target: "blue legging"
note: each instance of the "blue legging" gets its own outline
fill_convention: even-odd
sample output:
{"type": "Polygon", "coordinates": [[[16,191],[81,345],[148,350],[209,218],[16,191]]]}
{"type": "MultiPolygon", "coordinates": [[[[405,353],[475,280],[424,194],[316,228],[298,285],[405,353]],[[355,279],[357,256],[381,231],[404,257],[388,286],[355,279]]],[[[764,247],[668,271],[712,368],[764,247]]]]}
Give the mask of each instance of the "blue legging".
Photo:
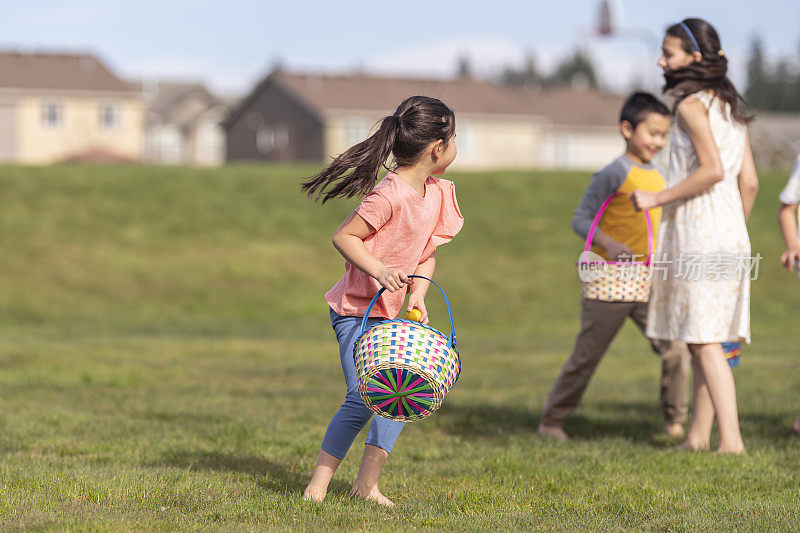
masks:
{"type": "MultiPolygon", "coordinates": [[[[362,317],[340,316],[331,309],[330,314],[333,328],[339,343],[340,358],[347,388],[345,400],[330,422],[321,445],[322,450],[339,459],[344,458],[358,433],[364,428],[374,413],[364,405],[359,394],[353,352],[354,345],[359,335],[362,317]]],[[[390,452],[405,423],[390,420],[376,415],[369,428],[366,443],[390,452]]],[[[384,319],[372,318],[368,320],[368,327],[384,319]]]]}

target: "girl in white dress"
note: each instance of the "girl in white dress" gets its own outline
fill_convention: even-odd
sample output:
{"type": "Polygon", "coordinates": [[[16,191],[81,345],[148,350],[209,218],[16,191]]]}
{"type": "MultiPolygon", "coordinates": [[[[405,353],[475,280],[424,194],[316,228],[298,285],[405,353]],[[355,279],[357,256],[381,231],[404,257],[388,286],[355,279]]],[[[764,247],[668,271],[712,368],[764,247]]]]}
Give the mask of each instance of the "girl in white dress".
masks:
{"type": "Polygon", "coordinates": [[[751,249],[746,224],[754,204],[758,183],[746,127],[750,119],[743,110],[741,97],[727,77],[727,61],[714,28],[705,20],[689,18],[667,29],[659,62],[666,80],[665,89],[675,95],[677,120],[672,142],[668,188],[660,192],[634,191],[632,199],[639,210],[663,205],[650,301],[647,333],[650,338],[687,342],[693,355],[694,397],[692,424],[683,449],[708,450],[715,415],[719,425],[720,441],[718,451],[725,453],[741,453],[745,451],[739,427],[734,379],[721,345],[725,342],[750,342],[749,307],[751,249]]]}

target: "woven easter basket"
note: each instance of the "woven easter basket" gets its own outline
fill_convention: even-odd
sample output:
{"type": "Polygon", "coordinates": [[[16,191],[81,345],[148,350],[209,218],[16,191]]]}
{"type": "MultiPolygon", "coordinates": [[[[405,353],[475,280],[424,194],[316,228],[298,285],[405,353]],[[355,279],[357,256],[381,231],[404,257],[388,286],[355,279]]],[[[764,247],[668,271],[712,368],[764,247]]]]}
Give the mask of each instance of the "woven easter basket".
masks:
{"type": "MultiPolygon", "coordinates": [[[[461,368],[460,356],[457,349],[452,312],[444,291],[433,280],[428,280],[438,287],[444,297],[450,319],[451,333],[449,337],[434,328],[414,321],[402,319],[386,320],[366,329],[367,319],[372,308],[385,289],[381,289],[372,300],[362,321],[361,332],[354,346],[354,356],[360,395],[365,405],[377,414],[388,419],[407,422],[421,420],[439,409],[445,396],[459,377],[461,368]]],[[[429,279],[422,276],[411,275],[418,278],[429,279]]]]}
{"type": "Polygon", "coordinates": [[[584,251],[578,263],[579,274],[582,280],[581,288],[583,299],[597,300],[609,302],[647,302],[649,298],[652,277],[651,266],[651,259],[653,255],[653,246],[654,234],[649,211],[644,210],[647,227],[648,247],[648,253],[646,262],[634,261],[620,261],[586,260],[586,256],[590,251],[593,238],[605,211],[614,198],[624,193],[615,193],[608,197],[596,215],[586,240],[584,251]]]}

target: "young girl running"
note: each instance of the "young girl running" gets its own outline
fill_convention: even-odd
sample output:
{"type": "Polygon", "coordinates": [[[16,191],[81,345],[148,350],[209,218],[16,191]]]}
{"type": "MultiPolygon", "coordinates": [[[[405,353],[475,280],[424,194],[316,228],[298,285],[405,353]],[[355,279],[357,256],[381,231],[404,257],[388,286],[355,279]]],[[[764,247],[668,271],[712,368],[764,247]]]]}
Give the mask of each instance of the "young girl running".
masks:
{"type": "MultiPolygon", "coordinates": [[[[303,495],[304,500],[323,501],[334,473],[357,436],[373,415],[359,397],[353,351],[362,320],[371,299],[381,286],[387,289],[370,314],[368,326],[398,315],[409,287],[408,311],[416,307],[422,312],[422,323],[429,323],[424,300],[430,282],[417,278],[413,283],[408,273],[433,278],[436,247],[451,240],[463,226],[463,218],[458,208],[453,182],[433,177],[442,174],[456,156],[454,113],[442,102],[434,98],[415,96],[403,101],[393,115],[384,118],[375,134],[341,154],[323,171],[305,181],[302,188],[310,196],[325,202],[333,198],[367,195],[336,231],[332,243],[346,260],[344,275],[325,296],[336,336],[347,389],[345,401],[333,417],[325,433],[312,478],[303,495]],[[375,186],[378,173],[391,155],[396,166],[375,186]]],[[[388,506],[395,505],[379,491],[377,483],[380,472],[404,424],[375,415],[370,426],[360,468],[350,494],[388,506]]]]}
{"type": "Polygon", "coordinates": [[[746,125],[750,120],[743,111],[741,97],[727,77],[727,61],[716,30],[705,20],[689,18],[667,29],[659,62],[666,80],[665,89],[676,97],[677,126],[673,136],[667,189],[660,192],[635,191],[631,197],[640,210],[663,206],[656,258],[664,272],[654,272],[648,319],[647,335],[651,338],[687,342],[693,355],[694,401],[692,424],[683,449],[708,450],[713,422],[716,415],[720,431],[719,453],[742,453],[745,449],[740,433],[734,380],[721,346],[723,342],[750,342],[749,296],[750,292],[750,268],[739,268],[743,262],[750,262],[750,244],[746,223],[752,210],[758,186],[746,125]]]}

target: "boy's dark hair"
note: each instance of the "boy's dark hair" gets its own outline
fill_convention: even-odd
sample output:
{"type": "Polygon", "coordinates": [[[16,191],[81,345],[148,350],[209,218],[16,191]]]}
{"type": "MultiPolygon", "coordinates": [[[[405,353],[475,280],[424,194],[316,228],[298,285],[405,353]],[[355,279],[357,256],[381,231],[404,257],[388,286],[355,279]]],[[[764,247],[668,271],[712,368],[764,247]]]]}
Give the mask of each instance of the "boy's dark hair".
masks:
{"type": "Polygon", "coordinates": [[[455,132],[455,117],[453,111],[438,99],[424,96],[412,96],[403,101],[392,115],[383,118],[377,132],[365,140],[341,154],[321,172],[304,180],[301,190],[316,201],[322,197],[322,203],[339,196],[348,198],[358,195],[366,195],[374,188],[380,168],[384,167],[389,156],[393,156],[396,167],[410,165],[416,162],[430,143],[441,139],[447,146],[455,132]]]}
{"type": "Polygon", "coordinates": [[[684,51],[689,54],[700,52],[701,60],[679,70],[664,73],[665,82],[663,92],[671,91],[676,97],[675,107],[685,97],[702,90],[711,90],[715,96],[730,105],[731,116],[734,121],[741,124],[747,124],[754,118],[745,111],[745,102],[727,76],[727,57],[722,49],[719,36],[714,27],[705,20],[697,18],[686,18],[682,22],[674,24],[667,28],[666,34],[680,39],[684,51]]]}
{"type": "Polygon", "coordinates": [[[625,121],[629,122],[634,130],[640,123],[644,121],[649,113],[654,113],[669,117],[671,114],[668,107],[660,100],[652,94],[645,92],[635,92],[628,97],[624,103],[621,111],[620,122],[625,121]]]}

